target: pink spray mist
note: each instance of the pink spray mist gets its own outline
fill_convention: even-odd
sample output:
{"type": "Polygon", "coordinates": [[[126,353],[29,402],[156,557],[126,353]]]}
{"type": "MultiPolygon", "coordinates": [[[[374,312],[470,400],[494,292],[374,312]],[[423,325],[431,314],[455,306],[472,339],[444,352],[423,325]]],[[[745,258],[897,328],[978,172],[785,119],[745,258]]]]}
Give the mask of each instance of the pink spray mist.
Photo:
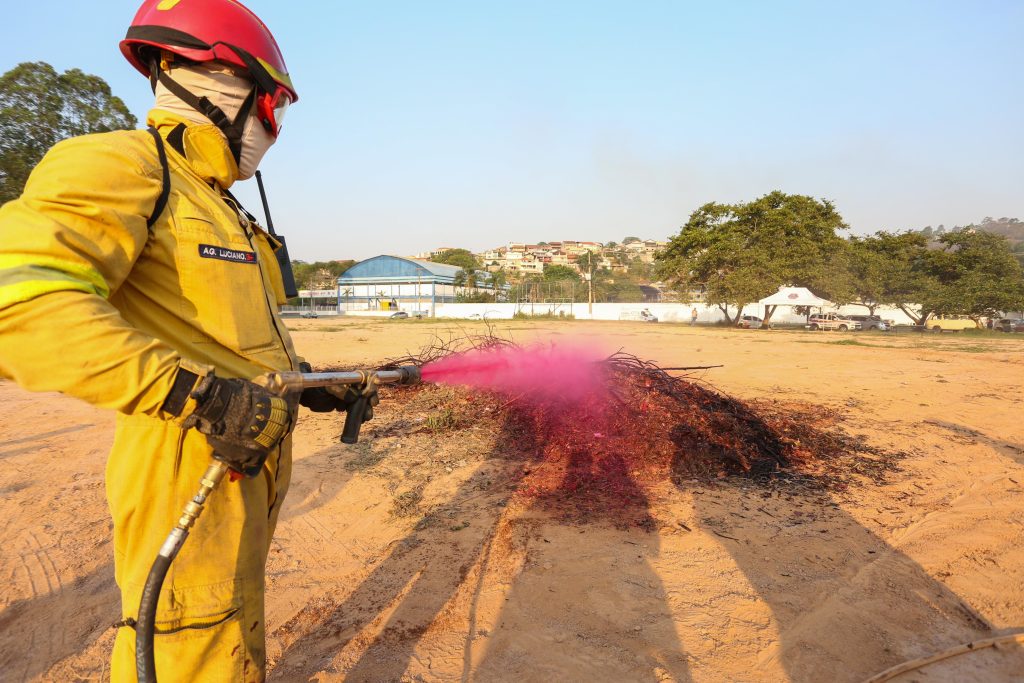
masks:
{"type": "Polygon", "coordinates": [[[606,356],[595,349],[574,344],[525,347],[501,346],[471,351],[443,358],[422,368],[423,381],[495,391],[514,396],[522,395],[547,402],[577,403],[602,397],[606,394],[606,380],[600,361],[606,356]]]}

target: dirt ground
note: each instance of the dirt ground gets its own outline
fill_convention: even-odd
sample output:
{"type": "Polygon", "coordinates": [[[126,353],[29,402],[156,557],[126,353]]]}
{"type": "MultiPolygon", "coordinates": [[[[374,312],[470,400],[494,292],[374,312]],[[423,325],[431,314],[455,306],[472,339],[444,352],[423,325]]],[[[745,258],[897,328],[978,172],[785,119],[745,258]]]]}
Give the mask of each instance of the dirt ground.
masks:
{"type": "MultiPolygon", "coordinates": [[[[875,447],[907,452],[891,479],[826,493],[763,487],[742,479],[654,483],[637,493],[652,524],[626,525],[612,514],[569,520],[519,494],[532,477],[530,467],[512,456],[516,438],[486,422],[430,431],[421,427],[432,418],[426,395],[384,397],[359,446],[342,446],[338,417],[304,413],[296,434],[296,468],[268,565],[268,652],[275,681],[859,681],[892,665],[972,640],[1024,627],[1024,427],[1022,400],[1024,339],[731,330],[642,323],[512,322],[496,326],[520,342],[582,338],[611,352],[621,348],[666,366],[725,364],[702,377],[737,398],[832,407],[843,417],[842,428],[875,447]]],[[[0,680],[104,681],[119,609],[103,486],[105,456],[111,442],[113,416],[58,395],[33,395],[0,381],[0,680]]],[[[434,334],[482,331],[480,322],[292,320],[297,348],[316,366],[357,367],[413,351],[434,334]]],[[[1006,646],[970,653],[898,678],[905,682],[1024,680],[1024,651],[1006,646]]]]}

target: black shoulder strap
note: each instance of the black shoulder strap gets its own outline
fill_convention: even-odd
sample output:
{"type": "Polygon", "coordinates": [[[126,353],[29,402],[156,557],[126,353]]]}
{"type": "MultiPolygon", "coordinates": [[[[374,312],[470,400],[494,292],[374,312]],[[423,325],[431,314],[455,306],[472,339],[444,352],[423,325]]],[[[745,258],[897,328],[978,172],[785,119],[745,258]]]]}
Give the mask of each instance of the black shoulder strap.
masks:
{"type": "Polygon", "coordinates": [[[151,126],[148,130],[155,140],[159,158],[162,169],[162,187],[161,192],[154,206],[153,212],[147,222],[147,229],[152,227],[165,209],[170,193],[170,171],[164,141],[157,130],[151,126]]]}
{"type": "Polygon", "coordinates": [[[244,214],[250,222],[258,224],[256,217],[247,210],[230,191],[224,188],[220,188],[222,195],[222,199],[231,208],[244,214]]]}

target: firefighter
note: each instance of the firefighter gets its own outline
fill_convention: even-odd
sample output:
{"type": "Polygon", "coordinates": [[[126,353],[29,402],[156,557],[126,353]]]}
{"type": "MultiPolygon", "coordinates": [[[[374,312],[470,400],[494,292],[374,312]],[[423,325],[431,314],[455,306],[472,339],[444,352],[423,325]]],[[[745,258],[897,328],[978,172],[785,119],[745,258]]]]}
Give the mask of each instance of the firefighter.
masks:
{"type": "MultiPolygon", "coordinates": [[[[0,373],[30,390],[62,392],[117,411],[115,439],[106,470],[106,489],[113,526],[116,581],[121,591],[123,619],[115,642],[111,672],[113,681],[135,680],[134,618],[149,567],[214,453],[247,477],[221,487],[171,569],[160,597],[155,640],[156,665],[159,681],[262,681],[265,673],[264,569],[270,542],[291,474],[290,434],[297,410],[293,402],[271,395],[251,380],[268,371],[299,369],[300,361],[276,309],[285,299],[274,239],[252,220],[228,193],[233,183],[252,177],[265,152],[277,140],[286,108],[298,99],[276,41],[260,19],[235,0],[145,0],[120,46],[127,60],[150,80],[157,102],[147,117],[150,130],[121,131],[71,138],[52,147],[30,176],[22,196],[0,208],[0,373]]],[[[318,411],[342,409],[345,402],[321,391],[303,394],[299,403],[318,411]]]]}

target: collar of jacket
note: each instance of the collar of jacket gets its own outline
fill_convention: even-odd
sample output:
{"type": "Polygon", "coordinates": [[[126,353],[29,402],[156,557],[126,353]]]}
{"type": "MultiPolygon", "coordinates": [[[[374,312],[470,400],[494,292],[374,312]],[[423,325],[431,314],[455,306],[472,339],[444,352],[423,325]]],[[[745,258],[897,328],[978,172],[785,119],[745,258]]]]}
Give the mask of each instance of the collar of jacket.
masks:
{"type": "Polygon", "coordinates": [[[193,172],[208,183],[215,183],[223,189],[229,188],[239,176],[238,166],[231,152],[226,138],[220,129],[212,124],[200,124],[159,109],[153,109],[148,114],[147,125],[155,127],[165,139],[172,129],[183,123],[186,127],[182,139],[186,162],[193,172]]]}

